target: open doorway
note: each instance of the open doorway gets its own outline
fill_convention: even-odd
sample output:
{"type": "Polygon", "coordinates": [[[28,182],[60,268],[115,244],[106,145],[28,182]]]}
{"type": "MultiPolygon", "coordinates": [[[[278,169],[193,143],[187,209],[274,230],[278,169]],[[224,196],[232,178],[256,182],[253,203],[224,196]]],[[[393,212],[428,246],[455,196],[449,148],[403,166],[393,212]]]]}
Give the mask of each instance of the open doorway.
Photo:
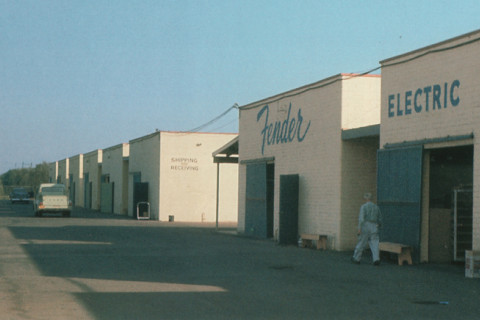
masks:
{"type": "Polygon", "coordinates": [[[428,258],[430,262],[449,262],[461,260],[464,255],[465,250],[470,250],[472,243],[472,191],[471,187],[473,183],[473,146],[456,147],[435,149],[430,150],[429,197],[429,243],[428,258]]]}

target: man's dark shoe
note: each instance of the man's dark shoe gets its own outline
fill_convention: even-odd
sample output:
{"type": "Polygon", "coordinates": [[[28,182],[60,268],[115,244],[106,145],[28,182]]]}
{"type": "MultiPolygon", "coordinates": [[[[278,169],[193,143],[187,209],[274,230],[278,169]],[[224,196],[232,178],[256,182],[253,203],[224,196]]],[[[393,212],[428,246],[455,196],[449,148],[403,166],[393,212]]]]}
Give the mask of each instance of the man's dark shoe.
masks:
{"type": "Polygon", "coordinates": [[[376,262],[375,260],[373,264],[376,266],[379,266],[380,264],[380,260],[376,260],[376,262]]]}
{"type": "Polygon", "coordinates": [[[351,261],[352,263],[356,264],[360,264],[360,261],[355,260],[352,256],[351,261]]]}

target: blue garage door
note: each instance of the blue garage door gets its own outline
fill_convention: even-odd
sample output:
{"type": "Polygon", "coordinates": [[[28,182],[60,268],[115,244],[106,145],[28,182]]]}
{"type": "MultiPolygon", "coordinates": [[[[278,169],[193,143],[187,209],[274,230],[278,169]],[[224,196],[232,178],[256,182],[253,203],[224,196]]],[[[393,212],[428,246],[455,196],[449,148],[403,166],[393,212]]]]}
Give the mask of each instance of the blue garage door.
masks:
{"type": "Polygon", "coordinates": [[[246,172],[246,191],[245,234],[261,238],[267,238],[267,162],[262,162],[260,163],[248,164],[246,172]]]}
{"type": "Polygon", "coordinates": [[[383,225],[380,236],[382,241],[401,243],[411,245],[414,249],[414,253],[413,260],[417,262],[420,260],[421,220],[422,167],[423,146],[388,150],[379,150],[377,154],[378,171],[377,176],[377,200],[383,215],[383,225]]]}

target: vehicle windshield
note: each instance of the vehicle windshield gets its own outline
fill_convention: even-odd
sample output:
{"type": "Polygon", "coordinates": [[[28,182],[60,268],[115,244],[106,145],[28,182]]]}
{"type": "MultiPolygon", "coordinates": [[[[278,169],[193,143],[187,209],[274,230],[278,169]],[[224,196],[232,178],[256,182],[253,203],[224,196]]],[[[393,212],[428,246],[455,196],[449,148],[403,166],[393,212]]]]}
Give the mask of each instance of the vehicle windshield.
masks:
{"type": "Polygon", "coordinates": [[[46,187],[42,188],[42,192],[43,194],[56,195],[64,195],[65,193],[65,189],[62,187],[57,186],[53,186],[51,187],[46,187]]]}
{"type": "Polygon", "coordinates": [[[27,193],[25,189],[15,189],[14,188],[13,193],[18,194],[25,194],[27,193]]]}

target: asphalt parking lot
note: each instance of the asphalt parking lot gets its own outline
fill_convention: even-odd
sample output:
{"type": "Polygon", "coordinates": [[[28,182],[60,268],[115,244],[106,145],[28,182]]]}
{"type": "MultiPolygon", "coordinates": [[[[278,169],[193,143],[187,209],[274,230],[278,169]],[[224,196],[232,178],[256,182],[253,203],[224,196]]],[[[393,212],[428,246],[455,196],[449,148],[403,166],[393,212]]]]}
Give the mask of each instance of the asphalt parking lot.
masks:
{"type": "Polygon", "coordinates": [[[426,264],[400,267],[393,261],[384,260],[380,266],[373,266],[366,255],[360,265],[352,264],[350,260],[351,252],[320,251],[289,246],[280,246],[271,240],[258,240],[236,235],[234,226],[224,226],[217,232],[213,224],[193,224],[135,220],[76,208],[70,218],[54,217],[34,218],[26,205],[13,206],[2,202],[0,208],[1,264],[0,306],[6,319],[316,319],[479,319],[480,279],[465,279],[463,265],[426,264]]]}

